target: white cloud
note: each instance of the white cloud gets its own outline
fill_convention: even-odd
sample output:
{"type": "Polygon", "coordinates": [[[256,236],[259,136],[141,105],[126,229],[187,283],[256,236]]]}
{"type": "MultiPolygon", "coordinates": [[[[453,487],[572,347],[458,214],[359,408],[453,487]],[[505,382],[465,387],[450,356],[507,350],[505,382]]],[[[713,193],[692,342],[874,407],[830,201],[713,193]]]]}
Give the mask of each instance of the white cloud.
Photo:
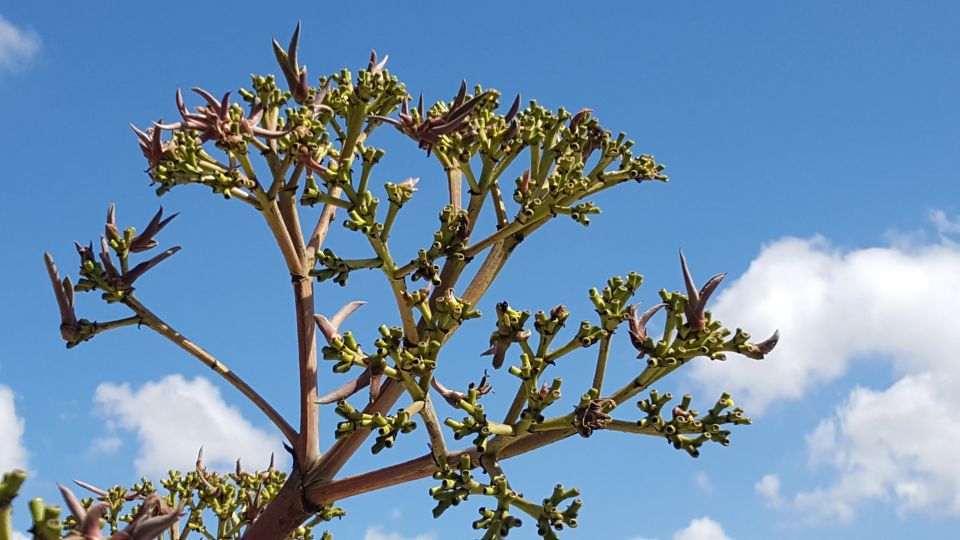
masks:
{"type": "Polygon", "coordinates": [[[407,537],[395,532],[385,532],[382,526],[376,525],[367,528],[364,536],[364,540],[436,540],[435,534],[429,533],[420,534],[414,537],[407,537]]]}
{"type": "Polygon", "coordinates": [[[93,440],[90,446],[91,453],[98,454],[112,454],[116,453],[122,445],[122,439],[114,434],[110,434],[93,440]]]}
{"type": "Polygon", "coordinates": [[[40,48],[40,38],[34,31],[19,28],[8,21],[0,14],[0,71],[15,71],[20,69],[34,57],[40,48]]]}
{"type": "Polygon", "coordinates": [[[836,477],[821,487],[784,497],[778,475],[766,475],[754,488],[773,507],[794,509],[813,520],[826,518],[852,520],[861,504],[879,501],[894,504],[900,513],[917,512],[960,515],[960,462],[954,458],[960,445],[960,392],[960,366],[955,353],[960,347],[956,313],[960,302],[960,246],[946,237],[960,230],[960,221],[932,211],[931,218],[940,236],[938,243],[905,242],[889,247],[841,251],[822,238],[780,240],[766,247],[748,270],[717,299],[714,312],[726,322],[753,330],[762,338],[778,326],[783,339],[768,359],[759,363],[737,357],[723,364],[703,362],[693,368],[692,377],[714,393],[726,388],[754,416],[778,402],[809,399],[817,386],[843,376],[853,361],[891,362],[898,380],[887,389],[854,388],[841,406],[806,436],[809,465],[836,472],[836,477]]]}
{"type": "Polygon", "coordinates": [[[779,508],[784,504],[780,492],[780,480],[778,474],[767,474],[758,481],[754,487],[756,492],[763,497],[767,504],[772,507],[779,508]]]}
{"type": "Polygon", "coordinates": [[[675,533],[673,539],[676,540],[732,540],[726,534],[720,524],[708,517],[702,517],[692,520],[687,527],[675,533]]]}
{"type": "Polygon", "coordinates": [[[22,441],[24,430],[24,421],[16,415],[14,393],[7,387],[0,385],[0,473],[17,468],[26,468],[28,455],[22,441]]]}
{"type": "Polygon", "coordinates": [[[948,236],[960,234],[960,217],[955,218],[953,219],[949,218],[943,210],[936,209],[931,211],[929,217],[941,238],[948,239],[948,236]]]}
{"type": "MultiPolygon", "coordinates": [[[[673,540],[732,540],[724,531],[721,525],[717,522],[708,517],[703,517],[694,519],[684,528],[677,531],[673,536],[673,540]]],[[[658,540],[658,538],[650,538],[642,536],[636,536],[627,540],[658,540]]]]}
{"type": "Polygon", "coordinates": [[[238,457],[249,467],[265,467],[272,452],[281,463],[287,454],[282,448],[278,437],[255,427],[241,415],[239,411],[224,402],[218,389],[201,376],[189,381],[178,375],[172,375],[155,382],[149,382],[134,390],[127,384],[102,383],[96,390],[94,400],[104,416],[118,427],[135,431],[140,445],[135,464],[138,474],[161,475],[171,468],[193,469],[198,449],[203,445],[205,462],[209,468],[230,468],[238,457]]]}
{"type": "Polygon", "coordinates": [[[955,421],[960,413],[960,397],[956,393],[955,379],[946,379],[927,373],[903,377],[888,389],[880,391],[863,388],[853,389],[847,402],[840,406],[833,417],[824,420],[808,438],[808,450],[812,464],[824,464],[837,470],[839,477],[832,485],[795,495],[793,505],[798,509],[844,520],[852,520],[857,505],[870,500],[893,501],[901,514],[913,511],[960,515],[960,462],[956,458],[956,449],[960,447],[960,425],[955,421]]]}
{"type": "Polygon", "coordinates": [[[728,362],[699,362],[692,367],[691,376],[714,394],[728,389],[749,414],[757,415],[777,401],[801,399],[817,384],[832,381],[844,374],[851,361],[864,358],[890,359],[903,374],[930,370],[957,379],[960,363],[950,358],[948,351],[960,350],[960,332],[956,331],[955,311],[960,304],[960,247],[946,243],[921,247],[911,251],[897,248],[876,248],[842,252],[831,247],[822,237],[808,240],[786,238],[767,246],[744,274],[719,295],[713,311],[726,323],[752,330],[757,337],[764,338],[776,328],[781,328],[781,342],[766,361],[756,362],[733,356],[728,362]]]}
{"type": "Polygon", "coordinates": [[[32,540],[32,536],[28,536],[27,534],[22,533],[18,531],[13,531],[13,540],[32,540]]]}

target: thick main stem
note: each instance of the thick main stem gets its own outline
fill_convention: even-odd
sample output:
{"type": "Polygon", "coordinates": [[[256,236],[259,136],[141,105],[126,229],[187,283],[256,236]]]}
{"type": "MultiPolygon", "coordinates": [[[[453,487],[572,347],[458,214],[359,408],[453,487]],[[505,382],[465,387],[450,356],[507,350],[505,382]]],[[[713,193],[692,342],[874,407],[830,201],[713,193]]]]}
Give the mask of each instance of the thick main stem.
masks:
{"type": "Polygon", "coordinates": [[[250,526],[244,533],[242,537],[243,540],[278,540],[286,537],[314,513],[305,508],[302,493],[300,471],[295,467],[278,493],[269,503],[264,511],[250,526]]]}
{"type": "Polygon", "coordinates": [[[308,276],[294,278],[293,284],[296,309],[300,388],[300,444],[297,448],[297,455],[302,465],[311,464],[319,458],[319,427],[317,361],[316,326],[314,315],[313,280],[308,276]]]}

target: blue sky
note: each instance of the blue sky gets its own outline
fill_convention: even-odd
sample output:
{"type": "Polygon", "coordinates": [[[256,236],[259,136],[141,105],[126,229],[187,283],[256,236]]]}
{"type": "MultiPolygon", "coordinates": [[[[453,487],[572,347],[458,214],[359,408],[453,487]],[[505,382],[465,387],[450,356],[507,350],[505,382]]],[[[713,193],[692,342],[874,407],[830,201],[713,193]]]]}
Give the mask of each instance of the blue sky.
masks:
{"type": "MultiPolygon", "coordinates": [[[[7,283],[0,297],[0,470],[22,465],[33,473],[26,493],[55,500],[55,482],[78,478],[101,484],[129,482],[206,444],[214,462],[230,463],[236,449],[262,456],[280,440],[256,411],[192,359],[146,330],[121,329],[66,352],[57,334],[56,308],[40,261],[43,250],[51,251],[63,272],[75,272],[73,241],[97,238],[107,204],[117,202],[119,221],[142,226],[159,205],[181,214],[159,239],[185,248],[138,284],[138,296],[153,310],[230,364],[292,418],[296,409],[295,347],[286,273],[263,225],[245,208],[187,186],[156,200],[129,124],[175,117],[174,90],[198,85],[217,93],[249,85],[248,73],[277,72],[268,40],[288,37],[298,18],[305,24],[300,54],[312,77],[365,65],[370,48],[390,55],[389,70],[429,101],[451,98],[461,78],[554,107],[590,107],[608,129],[625,132],[669,167],[670,184],[629,185],[595,199],[603,211],[587,230],[563,220],[526,241],[479,308],[491,314],[496,300],[537,311],[564,302],[577,320],[593,315],[586,291],[614,275],[637,270],[647,279],[637,298],[649,306],[659,288],[681,288],[676,249],[684,248],[696,277],[729,272],[712,309],[721,320],[760,334],[780,328],[780,348],[761,364],[737,356],[722,364],[696,364],[657,385],[708,405],[726,388],[755,420],[753,426],[736,430],[731,448],[708,447],[696,461],[658,441],[603,432],[505,463],[513,484],[536,500],[558,482],[581,488],[586,503],[578,527],[563,538],[655,539],[933,538],[956,530],[960,508],[960,466],[953,456],[960,443],[956,306],[960,299],[960,185],[956,165],[960,128],[959,6],[951,2],[764,2],[659,4],[630,2],[588,7],[572,2],[489,2],[471,10],[442,3],[307,4],[265,12],[263,3],[79,3],[39,2],[0,5],[0,92],[6,129],[0,130],[2,257],[7,283]],[[182,391],[185,398],[158,408],[154,395],[182,391]],[[214,433],[212,424],[232,426],[214,442],[193,440],[214,433]]],[[[467,537],[477,503],[431,520],[427,480],[342,502],[349,518],[330,526],[338,539],[397,540],[467,537]]],[[[433,232],[442,170],[397,137],[383,136],[387,151],[377,182],[420,176],[417,207],[403,216],[393,250],[414,253],[433,232]]],[[[321,286],[317,311],[329,313],[353,298],[371,302],[350,320],[359,336],[371,339],[377,324],[395,320],[388,289],[372,272],[351,277],[351,287],[321,286]]],[[[448,381],[465,381],[479,373],[490,324],[488,319],[458,332],[443,372],[448,381]]],[[[416,433],[376,460],[363,451],[346,472],[358,472],[422,454],[425,442],[416,433]]],[[[615,342],[610,381],[629,377],[638,369],[625,338],[615,342]]],[[[83,296],[80,315],[93,319],[118,316],[119,310],[83,296]]],[[[587,356],[572,357],[561,375],[569,382],[593,372],[587,356]]],[[[498,372],[493,403],[505,409],[512,378],[498,372]]],[[[351,246],[352,234],[337,226],[330,245],[351,246]]],[[[322,412],[326,445],[332,437],[333,411],[322,412]]],[[[340,382],[323,368],[321,386],[329,389],[340,382]]],[[[440,416],[458,415],[441,404],[440,416]]]]}

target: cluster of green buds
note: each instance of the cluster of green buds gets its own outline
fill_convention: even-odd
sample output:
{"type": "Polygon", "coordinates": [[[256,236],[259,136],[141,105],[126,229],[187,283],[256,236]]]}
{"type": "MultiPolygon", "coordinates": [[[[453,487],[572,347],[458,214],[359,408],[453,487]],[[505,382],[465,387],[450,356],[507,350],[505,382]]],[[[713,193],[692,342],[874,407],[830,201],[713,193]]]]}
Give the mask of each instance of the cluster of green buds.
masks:
{"type": "MultiPolygon", "coordinates": [[[[525,343],[531,334],[529,330],[525,330],[524,326],[531,314],[529,310],[519,311],[510,307],[506,301],[496,304],[497,326],[489,340],[490,348],[482,355],[492,355],[493,367],[498,370],[504,363],[506,352],[513,343],[525,343]]],[[[541,311],[538,316],[542,315],[541,311]]]]}
{"type": "Polygon", "coordinates": [[[95,257],[92,242],[87,246],[75,244],[81,260],[80,272],[81,278],[73,289],[81,292],[95,290],[100,290],[104,300],[110,303],[123,301],[126,295],[134,290],[133,283],[156,265],[180,250],[178,245],[130,268],[128,254],[147,251],[157,246],[158,242],[154,238],[177,214],[163,219],[162,207],[140,235],[136,235],[136,228],[127,227],[122,234],[116,225],[114,205],[108,208],[104,234],[100,240],[99,262],[95,257]],[[118,258],[118,265],[113,262],[111,252],[118,258]]]}
{"type": "Polygon", "coordinates": [[[324,182],[336,181],[335,175],[331,173],[330,169],[321,165],[327,157],[339,157],[331,142],[327,126],[332,116],[329,112],[329,108],[321,105],[310,105],[297,108],[287,107],[284,111],[283,116],[278,116],[277,123],[278,128],[289,134],[276,140],[278,151],[287,156],[294,158],[307,167],[309,171],[320,173],[324,182]]]}
{"type": "Polygon", "coordinates": [[[738,407],[728,410],[735,405],[729,394],[723,393],[714,406],[704,415],[698,418],[698,411],[690,409],[692,398],[689,394],[684,395],[679,405],[672,408],[670,420],[664,420],[662,413],[663,409],[672,398],[670,392],[662,395],[655,390],[651,390],[648,398],[638,401],[637,406],[647,415],[636,423],[641,433],[654,434],[664,437],[674,448],[683,450],[693,457],[699,456],[701,446],[709,440],[727,447],[730,443],[729,438],[731,431],[721,427],[726,424],[739,425],[749,425],[752,421],[743,414],[743,410],[738,407]]]}
{"type": "Polygon", "coordinates": [[[751,343],[748,341],[752,336],[738,327],[729,341],[724,344],[725,350],[733,351],[752,359],[757,360],[761,360],[775,347],[779,340],[779,334],[776,330],[772,336],[761,342],[751,343]]]}
{"type": "Polygon", "coordinates": [[[415,178],[410,178],[397,184],[388,182],[383,185],[391,204],[400,208],[410,200],[417,189],[415,187],[419,180],[415,178]]]}
{"type": "Polygon", "coordinates": [[[577,488],[566,489],[562,484],[557,484],[550,497],[544,499],[540,509],[540,514],[537,519],[538,529],[538,534],[546,540],[555,540],[559,539],[554,531],[561,531],[565,526],[576,528],[578,524],[577,518],[583,502],[577,498],[581,491],[577,488]],[[573,498],[566,508],[561,510],[559,506],[562,502],[573,498]]]}
{"type": "Polygon", "coordinates": [[[472,461],[469,455],[463,455],[456,468],[448,466],[441,468],[432,475],[434,479],[440,481],[439,485],[429,489],[429,493],[432,498],[437,501],[437,505],[433,510],[433,515],[436,519],[451,506],[456,506],[468,499],[470,495],[478,492],[481,487],[481,483],[474,479],[472,461]]]}
{"type": "Polygon", "coordinates": [[[49,505],[41,498],[34,498],[29,501],[28,506],[31,515],[32,525],[30,531],[35,539],[40,540],[60,540],[64,529],[64,525],[61,519],[62,508],[58,505],[49,505]]]}
{"type": "MultiPolygon", "coordinates": [[[[518,94],[505,115],[496,114],[495,107],[486,106],[479,108],[473,115],[473,120],[476,127],[478,152],[483,158],[491,162],[509,163],[526,146],[519,137],[520,131],[520,124],[517,117],[522,102],[518,94]]],[[[459,156],[462,162],[463,156],[459,156]]]]}
{"type": "Polygon", "coordinates": [[[340,335],[336,335],[332,336],[327,345],[323,347],[321,351],[323,359],[335,361],[333,369],[334,373],[345,373],[355,366],[366,368],[368,367],[370,358],[365,354],[351,332],[347,331],[340,335]]]}
{"type": "Polygon", "coordinates": [[[539,335],[541,344],[538,348],[545,349],[556,335],[564,326],[570,314],[568,310],[562,305],[558,305],[547,313],[541,310],[535,314],[534,328],[539,335]]]}
{"type": "Polygon", "coordinates": [[[478,318],[482,316],[481,312],[473,308],[471,303],[464,299],[455,295],[452,289],[446,289],[448,290],[437,298],[430,322],[432,329],[442,334],[447,332],[460,325],[467,320],[478,318]]]}
{"type": "Polygon", "coordinates": [[[376,221],[376,213],[379,202],[378,198],[374,197],[370,191],[364,191],[358,194],[349,210],[347,211],[348,219],[344,220],[343,225],[348,229],[361,232],[369,236],[377,236],[383,231],[383,225],[376,221]]]}
{"type": "Polygon", "coordinates": [[[509,534],[510,530],[522,526],[522,520],[511,514],[511,503],[515,503],[522,498],[519,493],[511,490],[505,476],[501,475],[492,478],[490,484],[481,487],[481,493],[494,498],[497,502],[496,508],[489,508],[483,507],[479,508],[480,518],[472,523],[472,527],[477,530],[486,530],[482,540],[499,540],[509,534]]]}
{"type": "MultiPolygon", "coordinates": [[[[396,76],[390,74],[385,66],[389,56],[378,59],[376,51],[371,51],[371,55],[366,69],[359,70],[355,86],[352,87],[352,97],[359,103],[363,103],[365,107],[364,114],[368,116],[380,116],[394,111],[407,96],[406,87],[396,76]]],[[[336,81],[343,86],[342,77],[346,73],[341,73],[341,79],[336,81]]]]}
{"type": "Polygon", "coordinates": [[[485,413],[484,406],[478,402],[481,394],[478,388],[471,386],[464,397],[457,402],[456,406],[468,414],[459,422],[451,418],[447,418],[444,423],[453,430],[454,436],[457,440],[472,434],[477,435],[472,442],[480,452],[486,451],[489,437],[497,435],[510,435],[514,433],[512,427],[489,420],[485,413]]]}
{"type": "MultiPolygon", "coordinates": [[[[155,194],[162,196],[177,185],[197,184],[207,186],[215,193],[230,199],[235,188],[249,189],[254,185],[252,181],[244,176],[235,168],[225,166],[204,151],[199,140],[199,132],[195,130],[180,130],[173,133],[171,140],[162,144],[161,149],[154,154],[156,161],[148,171],[152,182],[159,185],[155,194]]],[[[159,140],[160,128],[149,128],[140,138],[148,137],[152,140],[159,140]]]]}
{"type": "Polygon", "coordinates": [[[436,367],[436,359],[442,343],[434,339],[425,339],[415,344],[406,344],[402,329],[396,326],[391,327],[382,324],[379,328],[380,337],[374,342],[377,347],[376,357],[389,358],[395,362],[396,370],[389,366],[384,367],[384,374],[392,378],[403,378],[413,376],[422,376],[432,372],[436,367]]]}
{"type": "Polygon", "coordinates": [[[568,489],[558,484],[550,495],[539,505],[527,500],[519,493],[511,489],[505,475],[492,475],[490,483],[481,483],[474,478],[472,470],[474,464],[469,454],[464,454],[455,468],[448,466],[443,467],[432,476],[441,483],[430,489],[429,494],[438,502],[432,513],[437,518],[449,508],[469,499],[472,494],[491,497],[497,501],[494,508],[479,508],[480,518],[472,523],[474,529],[486,531],[482,540],[499,540],[507,536],[511,530],[522,525],[522,520],[511,513],[512,506],[536,520],[538,535],[548,540],[554,540],[558,538],[555,532],[567,527],[575,528],[578,524],[577,519],[582,502],[576,498],[580,492],[577,488],[568,489]],[[560,508],[561,503],[574,498],[564,510],[560,508]]]}
{"type": "Polygon", "coordinates": [[[464,260],[463,252],[469,241],[470,226],[467,211],[462,209],[458,209],[451,205],[446,205],[439,214],[440,226],[438,231],[434,233],[434,241],[428,249],[418,251],[418,256],[407,265],[414,270],[411,278],[415,281],[421,279],[429,281],[434,285],[440,285],[439,267],[434,261],[441,257],[453,258],[460,261],[464,260]]]}
{"type": "Polygon", "coordinates": [[[435,104],[427,113],[427,118],[455,118],[457,111],[470,103],[471,109],[466,117],[470,120],[458,129],[438,130],[438,140],[434,147],[435,151],[453,161],[464,163],[468,161],[483,147],[491,148],[489,137],[493,132],[486,129],[499,116],[494,112],[499,106],[500,91],[493,89],[485,89],[480,85],[474,85],[473,94],[467,94],[466,82],[462,81],[458,93],[451,103],[441,101],[435,104]]]}
{"type": "Polygon", "coordinates": [[[639,273],[631,272],[625,279],[620,276],[615,276],[609,279],[606,286],[600,292],[595,288],[590,289],[589,294],[590,299],[600,317],[602,329],[612,333],[619,325],[630,318],[629,300],[636,292],[642,283],[643,278],[639,273]]]}
{"type": "Polygon", "coordinates": [[[451,506],[456,506],[473,495],[483,495],[493,497],[497,500],[496,510],[480,509],[481,518],[472,523],[475,530],[486,530],[482,540],[498,540],[508,535],[511,529],[522,526],[522,521],[511,514],[511,502],[521,497],[509,488],[506,478],[501,475],[493,477],[489,484],[478,482],[472,475],[473,464],[469,455],[463,455],[456,468],[443,467],[433,475],[434,479],[439,480],[441,484],[428,490],[430,494],[438,504],[433,510],[434,517],[438,517],[451,506]]]}
{"type": "Polygon", "coordinates": [[[251,75],[251,81],[252,91],[247,89],[241,88],[238,92],[242,99],[251,106],[258,102],[268,111],[272,110],[276,110],[286,104],[292,98],[292,92],[283,90],[278,87],[276,83],[276,78],[272,73],[265,76],[259,75],[251,75]]]}
{"type": "Polygon", "coordinates": [[[341,286],[346,286],[350,273],[356,270],[378,268],[384,263],[378,258],[356,259],[346,260],[339,258],[329,247],[315,254],[315,261],[324,268],[315,268],[310,271],[310,275],[316,277],[321,282],[332,279],[336,283],[341,286]]]}
{"type": "Polygon", "coordinates": [[[673,369],[694,358],[703,356],[715,360],[724,360],[727,352],[737,352],[754,359],[760,360],[775,347],[779,339],[779,333],[775,332],[770,338],[758,343],[748,343],[749,335],[738,329],[735,333],[724,327],[706,308],[707,301],[726,275],[718,274],[712,277],[698,290],[689,271],[685,258],[680,252],[681,266],[687,294],[660,289],[659,293],[662,303],[654,306],[641,315],[634,306],[630,308],[628,317],[631,341],[639,353],[638,358],[649,355],[647,362],[650,367],[673,369]],[[652,316],[663,307],[666,311],[663,336],[656,341],[647,333],[646,326],[652,316]]]}
{"type": "Polygon", "coordinates": [[[341,400],[337,405],[335,412],[346,420],[337,424],[336,437],[339,438],[348,435],[359,429],[365,429],[376,430],[377,434],[376,440],[372,448],[372,453],[377,454],[385,448],[392,448],[399,434],[412,432],[418,426],[412,418],[424,407],[424,402],[420,401],[415,402],[410,407],[398,409],[395,415],[383,415],[379,413],[368,414],[357,410],[345,400],[341,400]]]}
{"type": "Polygon", "coordinates": [[[553,379],[551,386],[547,386],[546,382],[540,383],[539,378],[550,362],[539,356],[531,356],[524,352],[520,357],[520,366],[509,366],[508,372],[521,380],[521,391],[525,397],[528,405],[525,413],[537,422],[543,419],[542,411],[560,398],[560,388],[562,384],[562,380],[558,378],[553,379]]]}

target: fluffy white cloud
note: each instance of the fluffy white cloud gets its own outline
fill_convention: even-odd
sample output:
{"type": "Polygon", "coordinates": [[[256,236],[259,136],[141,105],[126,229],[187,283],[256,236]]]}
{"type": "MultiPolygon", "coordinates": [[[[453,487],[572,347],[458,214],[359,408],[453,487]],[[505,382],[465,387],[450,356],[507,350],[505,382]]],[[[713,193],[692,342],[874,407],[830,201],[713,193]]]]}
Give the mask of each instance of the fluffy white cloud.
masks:
{"type": "Polygon", "coordinates": [[[718,298],[713,310],[724,322],[752,330],[761,339],[780,327],[782,341],[766,361],[756,362],[736,357],[727,362],[699,362],[692,367],[691,376],[714,394],[726,389],[755,416],[777,401],[801,399],[815,385],[836,379],[845,373],[851,361],[864,358],[892,360],[901,373],[932,371],[957,381],[960,363],[951,358],[950,351],[960,350],[960,332],[956,331],[956,310],[960,303],[960,246],[944,243],[911,249],[895,248],[862,249],[844,253],[831,247],[822,237],[808,240],[787,238],[766,247],[745,274],[728,286],[718,298]]]}
{"type": "Polygon", "coordinates": [[[286,455],[278,437],[255,427],[241,415],[237,409],[226,405],[218,389],[201,376],[189,381],[178,375],[172,375],[155,382],[150,382],[137,389],[131,389],[129,384],[102,383],[96,390],[94,400],[109,423],[136,432],[140,446],[135,462],[137,473],[155,476],[163,474],[170,468],[192,469],[198,450],[203,445],[205,462],[211,468],[229,468],[240,457],[248,467],[266,466],[272,452],[281,463],[286,455]]]}
{"type": "Polygon", "coordinates": [[[368,527],[363,538],[366,540],[435,540],[436,536],[432,533],[420,534],[414,537],[406,537],[396,532],[385,532],[382,526],[375,525],[368,527]]]}
{"type": "Polygon", "coordinates": [[[804,399],[815,386],[841,377],[853,361],[890,362],[899,379],[887,389],[853,388],[845,402],[806,437],[810,465],[836,471],[836,478],[822,487],[788,496],[781,495],[780,477],[767,474],[754,487],[771,507],[796,509],[812,519],[853,519],[858,506],[873,500],[894,503],[900,512],[920,511],[960,515],[960,462],[955,457],[960,444],[960,392],[960,364],[955,356],[960,347],[956,310],[960,303],[960,246],[947,237],[960,229],[960,220],[951,219],[941,212],[930,213],[940,238],[935,244],[917,245],[917,239],[890,247],[840,251],[823,239],[784,239],[767,246],[744,274],[717,299],[714,311],[726,322],[752,329],[761,337],[779,326],[782,338],[777,350],[763,363],[733,357],[726,364],[704,362],[693,367],[692,377],[714,393],[728,388],[751,415],[759,413],[776,403],[804,399]]]}
{"type": "Polygon", "coordinates": [[[40,38],[34,31],[19,28],[0,16],[0,71],[14,71],[20,69],[35,56],[40,47],[40,38]]]}
{"type": "Polygon", "coordinates": [[[721,525],[708,517],[702,517],[692,520],[687,527],[676,532],[673,537],[674,540],[731,540],[724,531],[721,525]]]}
{"type": "Polygon", "coordinates": [[[16,415],[14,393],[7,387],[0,385],[0,473],[16,468],[27,468],[27,451],[23,445],[22,438],[24,430],[24,421],[16,415]]]}
{"type": "Polygon", "coordinates": [[[28,536],[27,534],[22,533],[18,531],[13,531],[13,540],[32,540],[32,535],[28,536]]]}
{"type": "Polygon", "coordinates": [[[888,389],[879,391],[862,388],[854,389],[847,402],[840,406],[833,417],[824,420],[807,438],[811,464],[824,464],[837,470],[840,476],[832,485],[796,494],[792,502],[793,506],[809,513],[848,521],[854,517],[857,505],[870,500],[891,500],[900,512],[922,511],[939,514],[960,514],[960,462],[956,458],[956,451],[960,446],[960,425],[956,421],[960,408],[960,401],[954,381],[927,374],[905,376],[888,389]]]}

